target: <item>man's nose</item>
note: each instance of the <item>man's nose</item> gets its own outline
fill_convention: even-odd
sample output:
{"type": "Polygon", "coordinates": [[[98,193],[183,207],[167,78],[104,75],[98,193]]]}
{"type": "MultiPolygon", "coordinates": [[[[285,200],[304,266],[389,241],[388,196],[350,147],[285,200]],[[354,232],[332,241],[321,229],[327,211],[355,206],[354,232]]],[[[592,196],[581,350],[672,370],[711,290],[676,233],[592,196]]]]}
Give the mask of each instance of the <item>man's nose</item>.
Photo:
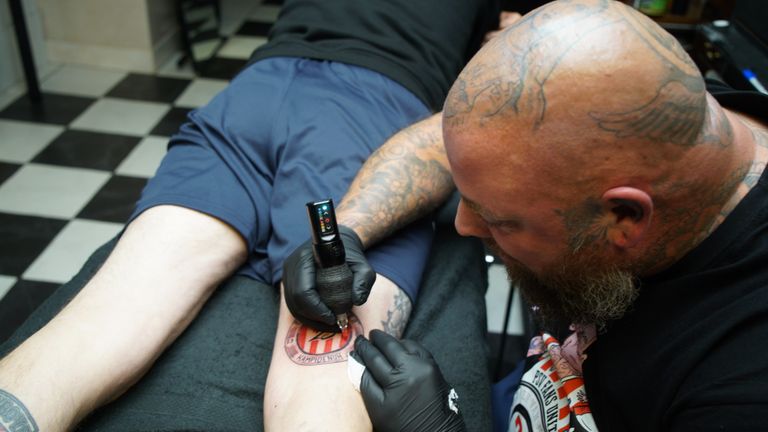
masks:
{"type": "Polygon", "coordinates": [[[463,236],[472,236],[480,238],[486,238],[490,237],[490,233],[485,222],[477,214],[467,207],[463,200],[461,200],[458,205],[455,221],[455,226],[458,233],[463,236]]]}

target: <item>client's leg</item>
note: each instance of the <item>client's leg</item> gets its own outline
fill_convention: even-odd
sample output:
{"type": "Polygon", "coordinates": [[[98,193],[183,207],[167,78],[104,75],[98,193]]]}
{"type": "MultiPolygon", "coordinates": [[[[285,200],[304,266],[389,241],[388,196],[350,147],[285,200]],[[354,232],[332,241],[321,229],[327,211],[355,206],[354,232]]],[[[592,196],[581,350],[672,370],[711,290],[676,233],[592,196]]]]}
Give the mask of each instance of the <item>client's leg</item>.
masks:
{"type": "MultiPolygon", "coordinates": [[[[273,284],[281,281],[284,259],[309,237],[305,203],[327,198],[339,201],[364,160],[392,134],[428,113],[426,107],[408,91],[382,75],[365,69],[339,63],[306,60],[294,63],[294,79],[282,97],[282,104],[272,128],[271,142],[281,144],[275,158],[277,167],[269,196],[270,222],[267,251],[273,284]]],[[[310,329],[294,326],[293,318],[283,303],[280,315],[265,396],[264,414],[266,430],[285,431],[318,430],[371,430],[363,402],[347,379],[345,359],[356,334],[340,335],[318,334],[310,329]]],[[[365,251],[373,267],[380,277],[366,305],[353,311],[359,319],[359,326],[351,326],[358,332],[366,332],[373,328],[388,329],[397,334],[401,333],[410,312],[410,298],[414,299],[431,239],[431,224],[419,235],[399,235],[400,242],[376,255],[373,250],[365,251]]]]}
{"type": "Polygon", "coordinates": [[[361,396],[352,386],[347,376],[347,357],[353,346],[355,336],[367,333],[372,329],[382,329],[398,337],[402,335],[411,310],[411,303],[407,295],[388,279],[379,275],[369,298],[363,306],[354,308],[348,332],[335,334],[318,332],[302,325],[293,318],[282,299],[278,326],[264,401],[265,431],[331,431],[335,432],[372,430],[361,396]]]}
{"type": "Polygon", "coordinates": [[[117,397],[141,377],[165,348],[186,328],[220,281],[236,269],[244,259],[246,248],[241,236],[223,222],[198,212],[174,206],[159,206],[146,211],[131,223],[104,265],[76,297],[48,324],[0,361],[0,388],[22,403],[43,431],[67,430],[93,409],[117,397]]]}

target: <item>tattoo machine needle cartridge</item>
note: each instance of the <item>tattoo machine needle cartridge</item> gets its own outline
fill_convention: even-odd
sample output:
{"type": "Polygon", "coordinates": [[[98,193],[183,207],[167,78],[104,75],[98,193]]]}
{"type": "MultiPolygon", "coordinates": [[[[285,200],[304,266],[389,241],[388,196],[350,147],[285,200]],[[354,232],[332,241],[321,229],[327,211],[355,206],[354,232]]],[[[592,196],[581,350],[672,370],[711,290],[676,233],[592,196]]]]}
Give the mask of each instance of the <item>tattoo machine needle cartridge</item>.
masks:
{"type": "Polygon", "coordinates": [[[312,234],[314,259],[318,267],[316,275],[316,284],[318,292],[323,302],[329,307],[336,317],[339,329],[343,331],[347,328],[348,322],[347,313],[352,309],[352,291],[353,275],[346,263],[346,256],[344,247],[337,225],[333,203],[331,199],[321,201],[306,203],[312,234]]]}

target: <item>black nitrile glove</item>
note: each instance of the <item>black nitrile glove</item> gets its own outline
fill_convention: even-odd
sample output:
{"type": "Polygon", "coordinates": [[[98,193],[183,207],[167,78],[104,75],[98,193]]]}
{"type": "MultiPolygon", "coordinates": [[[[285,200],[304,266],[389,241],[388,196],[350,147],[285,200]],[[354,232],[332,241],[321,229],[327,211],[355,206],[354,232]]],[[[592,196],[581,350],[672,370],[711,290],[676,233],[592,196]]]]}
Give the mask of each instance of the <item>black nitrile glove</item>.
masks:
{"type": "MultiPolygon", "coordinates": [[[[283,277],[286,304],[295,318],[304,324],[319,330],[336,332],[340,331],[336,323],[336,317],[332,312],[322,301],[316,287],[316,264],[314,260],[312,241],[310,240],[298,247],[284,262],[283,277]]],[[[338,230],[345,248],[346,262],[353,275],[352,297],[354,305],[361,305],[366,302],[372,286],[376,278],[376,274],[365,258],[362,243],[356,233],[350,228],[339,225],[338,230]]]]}
{"type": "Polygon", "coordinates": [[[354,357],[364,364],[366,368],[361,380],[360,390],[375,432],[462,432],[467,431],[462,418],[458,411],[458,397],[443,377],[441,371],[430,353],[423,347],[414,341],[406,340],[399,341],[386,333],[378,330],[371,330],[370,341],[361,336],[356,339],[354,357]]]}

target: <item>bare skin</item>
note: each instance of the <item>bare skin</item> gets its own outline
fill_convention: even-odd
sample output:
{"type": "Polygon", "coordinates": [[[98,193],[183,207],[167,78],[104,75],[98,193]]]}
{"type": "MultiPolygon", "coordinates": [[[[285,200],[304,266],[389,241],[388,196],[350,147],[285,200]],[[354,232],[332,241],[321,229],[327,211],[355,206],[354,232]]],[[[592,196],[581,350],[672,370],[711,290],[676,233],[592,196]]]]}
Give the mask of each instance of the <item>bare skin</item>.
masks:
{"type": "Polygon", "coordinates": [[[459,233],[496,240],[509,257],[539,271],[566,251],[597,247],[602,260],[618,264],[637,274],[652,274],[674,263],[713,231],[756,183],[768,160],[768,135],[762,123],[722,108],[705,92],[696,68],[672,37],[646,19],[619,4],[601,1],[555,3],[570,20],[564,24],[554,19],[553,13],[532,12],[485,46],[466,68],[453,87],[445,107],[442,126],[435,116],[398,134],[369,159],[354,182],[341,207],[347,223],[359,233],[367,245],[437,207],[457,183],[464,198],[460,204],[456,222],[459,233]],[[624,42],[605,47],[604,41],[620,39],[624,42]],[[451,158],[448,165],[444,138],[451,158]]]}
{"type": "Polygon", "coordinates": [[[145,373],[166,347],[172,343],[194,318],[221,280],[233,272],[245,258],[245,243],[239,235],[227,225],[204,214],[178,207],[158,206],[146,211],[131,223],[102,268],[72,301],[48,324],[0,361],[0,387],[6,395],[0,397],[0,424],[14,431],[35,431],[31,423],[21,426],[13,423],[26,412],[34,419],[35,427],[43,431],[69,431],[89,412],[121,395],[145,373]],[[1,403],[11,401],[10,394],[19,404],[1,403]]]}
{"type": "MultiPolygon", "coordinates": [[[[451,93],[443,120],[450,167],[443,144],[439,114],[398,134],[367,162],[338,211],[341,222],[354,227],[367,246],[433,209],[452,191],[453,177],[463,195],[456,226],[463,234],[496,239],[509,255],[535,268],[568,250],[598,245],[604,258],[635,269],[639,274],[650,274],[670,265],[708,236],[755,184],[768,160],[768,135],[764,124],[720,108],[703,90],[691,65],[667,35],[611,2],[583,2],[595,7],[592,13],[584,13],[577,25],[564,27],[544,14],[531,14],[489,43],[465,71],[451,93]],[[589,45],[625,37],[632,55],[611,49],[591,53],[589,45]],[[595,10],[610,14],[608,22],[596,19],[595,10]]],[[[74,393],[39,392],[41,381],[57,388],[70,388],[72,383],[56,373],[58,360],[36,358],[32,345],[47,346],[63,337],[80,340],[78,332],[64,331],[60,322],[41,332],[0,363],[0,388],[22,401],[42,430],[65,430],[90,409],[115,397],[141,375],[154,356],[129,361],[125,370],[118,370],[109,392],[95,392],[96,382],[74,393]]],[[[175,316],[184,317],[163,330],[164,337],[152,342],[156,353],[175,336],[207,295],[209,282],[175,316]]],[[[229,268],[241,258],[235,245],[230,261],[212,264],[229,268]]],[[[89,331],[97,331],[103,317],[96,316],[89,331]]],[[[226,229],[215,238],[229,238],[226,229]]],[[[77,350],[60,355],[78,356],[77,350]]]]}
{"type": "MultiPolygon", "coordinates": [[[[94,278],[78,297],[51,323],[0,362],[0,390],[7,392],[7,396],[0,394],[0,409],[8,407],[9,415],[33,417],[39,430],[62,431],[70,429],[92,410],[116,398],[140,378],[160,354],[189,323],[215,287],[245,259],[245,244],[235,232],[219,221],[199,213],[168,206],[162,206],[145,212],[131,224],[101,272],[106,275],[94,278]],[[149,345],[145,356],[131,340],[115,340],[114,355],[131,361],[120,361],[121,368],[111,366],[98,378],[89,377],[89,387],[80,386],[89,367],[75,368],[60,362],[56,356],[42,358],[35,354],[56,347],[66,359],[76,355],[86,359],[99,344],[87,345],[98,338],[113,340],[115,335],[98,335],[102,321],[124,306],[120,305],[121,297],[110,299],[101,294],[99,311],[83,311],[90,293],[121,292],[132,292],[148,300],[157,283],[167,284],[169,293],[177,290],[190,298],[184,303],[170,302],[166,305],[175,319],[164,323],[154,320],[144,323],[158,328],[135,331],[167,335],[160,341],[142,340],[149,345]],[[188,268],[189,280],[173,281],[158,273],[163,268],[188,268]],[[137,281],[116,277],[123,273],[144,277],[140,290],[135,288],[137,281]],[[187,217],[196,222],[193,229],[175,229],[186,226],[187,217]],[[93,334],[72,329],[91,327],[93,334]],[[70,391],[74,383],[78,383],[79,391],[70,391]],[[146,271],[145,267],[157,270],[158,274],[146,271]],[[211,259],[208,263],[198,262],[201,258],[211,259]],[[19,403],[2,405],[5,400],[19,403]],[[148,280],[162,276],[156,283],[148,280]],[[210,248],[214,243],[222,249],[210,248]]],[[[366,163],[367,168],[337,210],[340,223],[354,227],[367,247],[435,209],[453,189],[442,143],[441,118],[439,114],[397,134],[366,163]],[[371,211],[386,224],[370,229],[363,228],[371,211]],[[406,163],[420,167],[414,174],[402,169],[406,163]],[[407,216],[393,220],[403,207],[410,209],[407,216]],[[382,204],[387,198],[398,212],[392,212],[382,204]],[[398,188],[393,188],[393,178],[399,178],[398,188]]],[[[359,311],[366,333],[376,327],[399,337],[404,329],[411,309],[410,300],[398,289],[392,292],[391,288],[373,290],[390,295],[381,302],[369,300],[372,315],[359,311]]],[[[327,380],[329,376],[342,390],[340,397],[358,401],[349,405],[352,415],[343,421],[351,420],[352,430],[371,428],[357,395],[347,394],[346,365],[330,364],[306,368],[298,376],[321,374],[327,380]]],[[[266,395],[265,421],[280,431],[283,419],[289,424],[297,419],[271,400],[282,401],[281,385],[271,385],[279,391],[266,395]]],[[[270,377],[281,376],[298,368],[285,354],[285,346],[276,345],[275,358],[281,364],[270,377]]],[[[292,322],[287,311],[282,308],[276,342],[283,342],[292,322]]]]}
{"type": "MultiPolygon", "coordinates": [[[[471,61],[451,90],[443,115],[443,131],[449,166],[441,173],[450,173],[462,196],[455,224],[460,233],[495,241],[510,264],[523,265],[540,275],[567,256],[589,251],[598,263],[615,266],[631,275],[652,275],[678,261],[710,235],[756,185],[768,162],[768,134],[764,123],[721,108],[707,92],[695,67],[672,37],[647,19],[617,2],[580,0],[555,2],[527,16],[489,44],[471,61]]],[[[353,215],[369,239],[412,215],[429,210],[439,194],[430,194],[410,185],[424,185],[420,169],[410,170],[401,165],[411,163],[418,167],[440,161],[438,139],[431,140],[432,159],[423,151],[411,154],[403,148],[387,161],[384,146],[376,162],[365,166],[359,177],[373,179],[381,199],[401,205],[398,209],[380,213],[373,205],[358,205],[353,215]],[[421,199],[409,200],[387,196],[385,184],[394,184],[395,195],[413,192],[421,199]],[[399,175],[387,178],[387,172],[395,172],[399,175]]],[[[410,132],[418,136],[435,135],[427,122],[410,132]]],[[[371,184],[358,182],[351,192],[364,191],[371,184]]],[[[717,403],[703,408],[718,413],[717,403]]]]}
{"type": "MultiPolygon", "coordinates": [[[[221,281],[233,272],[245,258],[245,244],[239,234],[218,220],[195,211],[173,206],[158,206],[146,211],[131,223],[103,267],[73,300],[48,324],[0,362],[0,430],[37,431],[69,431],[93,410],[117,398],[141,378],[159,356],[186,328],[221,281]]],[[[360,395],[349,384],[346,373],[346,356],[352,348],[355,334],[348,335],[346,344],[330,356],[306,356],[320,361],[311,364],[288,354],[287,335],[294,320],[282,301],[276,339],[265,400],[265,421],[267,430],[318,430],[319,425],[334,431],[371,429],[360,395]]],[[[401,337],[411,311],[411,301],[398,287],[380,275],[368,302],[354,311],[359,322],[360,335],[376,328],[401,337]]],[[[342,336],[315,335],[324,343],[342,336]]]]}
{"type": "Polygon", "coordinates": [[[533,270],[540,270],[565,251],[602,243],[605,257],[644,275],[654,273],[676,261],[708,236],[744,195],[748,172],[761,172],[766,160],[749,128],[720,107],[705,91],[698,71],[673,38],[645,18],[616,2],[587,2],[564,2],[527,16],[487,46],[472,60],[455,84],[446,103],[444,126],[447,152],[457,186],[465,197],[457,226],[481,225],[470,234],[494,238],[504,251],[533,270]],[[621,44],[605,45],[601,40],[620,40],[621,44]],[[498,200],[499,196],[517,197],[513,200],[498,200]]]}
{"type": "Polygon", "coordinates": [[[492,39],[498,36],[507,28],[513,25],[520,20],[521,16],[519,13],[515,12],[505,11],[501,11],[499,19],[499,26],[497,30],[491,31],[487,33],[484,37],[484,44],[488,42],[492,39]]]}
{"type": "Polygon", "coordinates": [[[347,377],[347,356],[354,346],[355,337],[368,334],[373,329],[383,330],[397,337],[401,337],[411,312],[411,301],[393,282],[378,274],[368,302],[361,306],[354,307],[350,317],[350,325],[345,333],[322,333],[302,325],[292,317],[282,297],[279,320],[264,400],[265,431],[364,431],[372,428],[360,394],[351,386],[347,377]]]}

